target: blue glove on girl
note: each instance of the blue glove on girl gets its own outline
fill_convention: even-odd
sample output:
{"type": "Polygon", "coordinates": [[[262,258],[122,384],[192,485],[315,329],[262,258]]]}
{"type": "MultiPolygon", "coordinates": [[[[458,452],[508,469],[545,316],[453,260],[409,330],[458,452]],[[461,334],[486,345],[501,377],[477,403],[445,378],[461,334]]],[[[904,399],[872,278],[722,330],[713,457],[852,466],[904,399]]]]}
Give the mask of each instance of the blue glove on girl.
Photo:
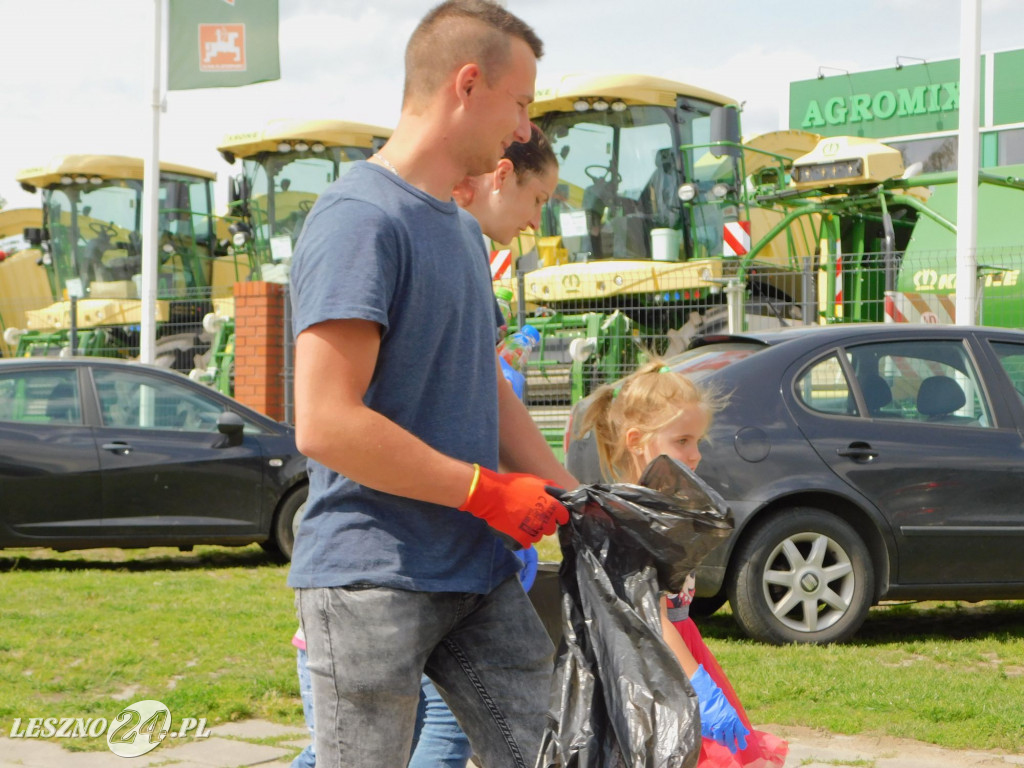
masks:
{"type": "Polygon", "coordinates": [[[724,694],[701,664],[690,681],[698,697],[702,736],[711,739],[728,748],[732,754],[747,747],[746,737],[749,732],[724,694]]]}
{"type": "Polygon", "coordinates": [[[523,562],[524,566],[518,575],[525,592],[529,592],[535,580],[537,574],[539,562],[539,557],[535,548],[532,546],[526,549],[515,550],[514,554],[523,562]]]}

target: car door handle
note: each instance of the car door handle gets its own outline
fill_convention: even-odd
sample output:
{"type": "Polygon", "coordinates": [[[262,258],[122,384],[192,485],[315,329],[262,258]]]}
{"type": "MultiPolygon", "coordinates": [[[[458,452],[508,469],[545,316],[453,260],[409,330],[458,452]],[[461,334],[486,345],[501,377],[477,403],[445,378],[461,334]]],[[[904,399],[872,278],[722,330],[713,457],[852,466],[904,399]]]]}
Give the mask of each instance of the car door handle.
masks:
{"type": "Polygon", "coordinates": [[[116,442],[106,443],[101,446],[105,450],[122,455],[126,455],[133,450],[131,445],[122,441],[114,441],[116,442]]]}
{"type": "Polygon", "coordinates": [[[844,449],[837,449],[837,454],[842,457],[850,458],[858,462],[866,463],[872,461],[878,457],[878,452],[872,449],[868,443],[862,442],[854,442],[844,449]]]}

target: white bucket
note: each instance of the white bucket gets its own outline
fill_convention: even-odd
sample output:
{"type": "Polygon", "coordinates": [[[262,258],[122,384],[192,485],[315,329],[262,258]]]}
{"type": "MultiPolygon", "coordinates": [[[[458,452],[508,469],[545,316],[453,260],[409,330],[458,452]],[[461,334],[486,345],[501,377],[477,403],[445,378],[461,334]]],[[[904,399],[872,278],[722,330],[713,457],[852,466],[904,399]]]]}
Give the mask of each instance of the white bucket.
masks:
{"type": "Polygon", "coordinates": [[[674,229],[664,228],[651,229],[651,250],[653,259],[659,261],[678,261],[680,248],[680,232],[674,229]]]}

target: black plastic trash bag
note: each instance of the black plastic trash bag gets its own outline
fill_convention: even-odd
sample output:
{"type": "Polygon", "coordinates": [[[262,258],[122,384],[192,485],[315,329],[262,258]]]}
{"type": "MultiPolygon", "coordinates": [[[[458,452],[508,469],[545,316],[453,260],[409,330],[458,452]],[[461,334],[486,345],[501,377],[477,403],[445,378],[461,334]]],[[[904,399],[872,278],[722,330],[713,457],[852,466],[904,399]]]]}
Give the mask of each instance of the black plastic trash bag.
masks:
{"type": "Polygon", "coordinates": [[[681,463],[662,455],[649,465],[639,484],[585,485],[561,498],[570,511],[570,522],[559,529],[563,558],[559,576],[562,598],[563,639],[556,662],[549,719],[535,768],[691,768],[696,765],[701,745],[698,701],[676,657],[663,640],[659,603],[662,592],[680,592],[689,573],[734,530],[731,515],[721,497],[681,463]]]}

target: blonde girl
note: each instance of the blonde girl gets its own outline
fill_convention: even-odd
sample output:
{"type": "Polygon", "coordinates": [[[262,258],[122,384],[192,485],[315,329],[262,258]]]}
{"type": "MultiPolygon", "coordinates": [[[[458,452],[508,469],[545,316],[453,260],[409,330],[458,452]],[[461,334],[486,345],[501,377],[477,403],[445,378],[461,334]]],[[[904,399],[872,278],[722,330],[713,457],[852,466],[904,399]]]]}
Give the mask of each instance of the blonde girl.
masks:
{"type": "MultiPolygon", "coordinates": [[[[593,433],[604,476],[614,481],[636,483],[647,465],[662,453],[696,470],[701,460],[700,443],[706,438],[715,412],[724,405],[724,398],[668,368],[662,360],[655,359],[643,365],[617,385],[606,385],[598,389],[576,428],[577,434],[593,433]]],[[[698,768],[757,768],[783,765],[788,751],[787,743],[768,733],[754,730],[730,683],[688,614],[695,590],[694,574],[690,574],[682,592],[661,599],[663,636],[689,678],[699,700],[702,738],[698,768]]]]}

